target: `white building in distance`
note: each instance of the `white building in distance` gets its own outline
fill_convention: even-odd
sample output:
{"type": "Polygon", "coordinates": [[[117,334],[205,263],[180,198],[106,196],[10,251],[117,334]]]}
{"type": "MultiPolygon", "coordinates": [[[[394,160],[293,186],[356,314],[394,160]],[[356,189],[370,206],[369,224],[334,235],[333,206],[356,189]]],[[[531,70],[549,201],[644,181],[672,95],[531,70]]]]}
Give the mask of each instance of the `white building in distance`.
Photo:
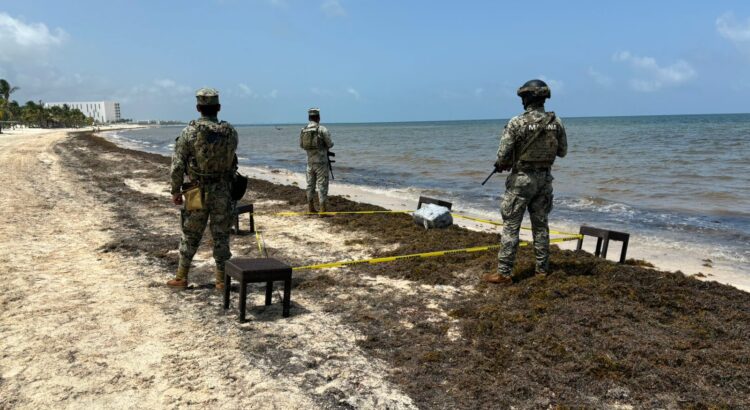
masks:
{"type": "Polygon", "coordinates": [[[119,121],[121,118],[120,105],[118,102],[108,101],[101,101],[99,102],[51,102],[43,104],[45,107],[60,106],[67,105],[72,109],[78,109],[85,115],[92,118],[99,123],[107,123],[119,121]]]}

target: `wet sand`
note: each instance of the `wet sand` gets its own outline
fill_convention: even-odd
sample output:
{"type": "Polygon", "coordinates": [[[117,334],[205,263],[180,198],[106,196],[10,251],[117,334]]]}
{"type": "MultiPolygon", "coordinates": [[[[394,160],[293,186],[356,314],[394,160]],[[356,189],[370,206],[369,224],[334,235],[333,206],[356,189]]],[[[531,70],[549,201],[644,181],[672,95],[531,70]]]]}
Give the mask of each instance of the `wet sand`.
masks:
{"type": "MultiPolygon", "coordinates": [[[[5,224],[0,229],[1,292],[0,407],[104,407],[451,408],[580,406],[619,408],[709,406],[746,407],[750,405],[750,294],[732,287],[642,267],[617,265],[582,252],[554,249],[551,276],[528,278],[533,269],[530,249],[522,249],[516,273],[520,281],[508,289],[479,283],[479,275],[496,267],[494,252],[295,273],[291,318],[282,319],[276,291],[272,307],[262,307],[263,291],[252,289],[248,324],[236,323],[236,310],[222,312],[220,297],[212,288],[210,241],[207,237],[196,258],[189,291],[171,291],[163,285],[177,267],[178,210],[170,205],[167,184],[168,160],[162,156],[127,150],[85,133],[68,137],[59,133],[23,139],[0,137],[0,181],[14,193],[0,201],[5,224]]],[[[425,232],[404,215],[344,216],[329,218],[257,216],[269,255],[296,265],[497,243],[497,234],[457,228],[425,232]]],[[[246,198],[261,213],[304,210],[304,196],[298,187],[254,179],[246,198]]],[[[260,255],[253,236],[233,236],[232,249],[236,257],[260,255]]],[[[379,207],[334,196],[333,210],[371,210],[379,207]]]]}

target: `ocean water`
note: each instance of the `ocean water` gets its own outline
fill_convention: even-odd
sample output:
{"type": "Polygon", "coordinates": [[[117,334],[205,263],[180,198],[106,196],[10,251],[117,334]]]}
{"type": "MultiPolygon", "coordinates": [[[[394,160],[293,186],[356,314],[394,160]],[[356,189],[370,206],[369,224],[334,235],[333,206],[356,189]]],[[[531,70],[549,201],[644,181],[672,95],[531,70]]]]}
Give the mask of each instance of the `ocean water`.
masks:
{"type": "MultiPolygon", "coordinates": [[[[584,224],[630,232],[634,241],[657,243],[680,250],[698,249],[709,258],[730,263],[750,272],[750,176],[750,114],[726,115],[655,116],[633,117],[563,118],[568,134],[569,152],[565,158],[558,158],[553,168],[555,199],[550,225],[572,227],[584,224]]],[[[336,160],[334,167],[337,182],[365,186],[374,190],[391,191],[416,198],[420,193],[453,201],[457,209],[499,219],[499,201],[504,188],[505,175],[495,175],[484,187],[479,184],[491,172],[499,142],[499,134],[507,120],[397,123],[327,124],[335,144],[336,160]]],[[[305,155],[297,145],[301,123],[263,126],[237,125],[240,138],[238,153],[242,165],[281,168],[304,173],[305,155]]],[[[147,151],[170,154],[181,126],[118,131],[112,138],[147,151]]]]}

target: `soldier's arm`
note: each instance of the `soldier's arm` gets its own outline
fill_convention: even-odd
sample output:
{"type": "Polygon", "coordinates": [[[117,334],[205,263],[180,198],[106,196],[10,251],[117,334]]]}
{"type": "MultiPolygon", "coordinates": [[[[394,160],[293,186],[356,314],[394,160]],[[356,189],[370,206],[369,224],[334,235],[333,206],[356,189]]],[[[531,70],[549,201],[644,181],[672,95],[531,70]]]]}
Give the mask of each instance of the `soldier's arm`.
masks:
{"type": "Polygon", "coordinates": [[[507,166],[512,166],[513,159],[512,156],[514,150],[515,138],[513,138],[513,131],[514,125],[512,119],[504,128],[500,138],[500,142],[497,154],[497,157],[501,164],[507,166]]]}
{"type": "Polygon", "coordinates": [[[330,136],[330,132],[326,129],[328,128],[323,128],[321,134],[323,138],[325,144],[328,149],[332,148],[334,144],[330,136]]]}
{"type": "Polygon", "coordinates": [[[238,145],[238,134],[236,130],[237,129],[232,128],[231,139],[231,143],[230,141],[232,151],[236,154],[234,154],[233,163],[233,171],[237,173],[238,167],[238,158],[236,153],[238,145]]]}
{"type": "Polygon", "coordinates": [[[567,153],[568,146],[567,141],[566,131],[562,123],[558,118],[559,131],[557,136],[558,140],[557,157],[566,157],[567,153]]]}
{"type": "Polygon", "coordinates": [[[170,176],[171,184],[171,192],[173,196],[180,193],[186,170],[186,165],[188,157],[187,140],[187,136],[184,129],[176,140],[175,145],[175,150],[172,159],[170,176]]]}

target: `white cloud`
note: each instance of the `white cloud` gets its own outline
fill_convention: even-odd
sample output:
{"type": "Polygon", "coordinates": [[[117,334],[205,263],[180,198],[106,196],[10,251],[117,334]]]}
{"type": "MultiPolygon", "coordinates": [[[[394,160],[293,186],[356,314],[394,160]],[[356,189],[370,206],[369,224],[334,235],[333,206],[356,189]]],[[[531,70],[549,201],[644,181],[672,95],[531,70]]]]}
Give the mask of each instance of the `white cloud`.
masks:
{"type": "Polygon", "coordinates": [[[277,89],[273,89],[268,95],[269,98],[274,99],[278,97],[278,91],[277,89]]]}
{"type": "Polygon", "coordinates": [[[592,67],[588,67],[587,73],[596,83],[604,87],[609,87],[613,85],[613,81],[612,78],[596,70],[592,67]]]}
{"type": "Polygon", "coordinates": [[[193,87],[180,84],[171,79],[155,79],[152,83],[136,85],[124,90],[117,92],[115,98],[121,102],[126,103],[130,103],[151,100],[162,100],[169,99],[173,101],[180,101],[184,99],[190,98],[194,91],[193,87]]]}
{"type": "Polygon", "coordinates": [[[0,12],[0,61],[6,61],[11,62],[17,59],[30,59],[39,60],[50,48],[58,46],[64,42],[68,36],[63,30],[58,28],[52,31],[43,23],[32,23],[28,24],[5,13],[0,12]]]}
{"type": "Polygon", "coordinates": [[[351,87],[350,87],[348,88],[347,89],[347,93],[348,93],[353,96],[356,100],[359,100],[360,98],[360,93],[355,89],[351,87]]]}
{"type": "Polygon", "coordinates": [[[721,36],[735,43],[750,43],[750,17],[744,22],[738,22],[733,13],[729,12],[724,14],[716,19],[716,29],[721,36]]]}
{"type": "Polygon", "coordinates": [[[680,60],[668,66],[660,66],[654,57],[642,57],[634,55],[627,51],[621,51],[613,54],[613,61],[627,63],[638,73],[638,77],[631,79],[630,83],[632,88],[641,92],[653,92],[667,86],[676,86],[689,81],[695,77],[697,73],[693,67],[686,61],[680,60]]]}
{"type": "Polygon", "coordinates": [[[257,98],[257,94],[247,85],[243,83],[239,83],[238,86],[240,90],[240,94],[245,97],[248,97],[257,98]]]}
{"type": "Polygon", "coordinates": [[[339,0],[326,0],[322,3],[321,8],[324,14],[329,17],[344,17],[347,15],[346,11],[341,4],[339,0]]]}
{"type": "Polygon", "coordinates": [[[550,89],[551,93],[556,94],[561,94],[564,88],[564,82],[557,80],[549,78],[541,74],[538,78],[546,83],[550,89]]]}

